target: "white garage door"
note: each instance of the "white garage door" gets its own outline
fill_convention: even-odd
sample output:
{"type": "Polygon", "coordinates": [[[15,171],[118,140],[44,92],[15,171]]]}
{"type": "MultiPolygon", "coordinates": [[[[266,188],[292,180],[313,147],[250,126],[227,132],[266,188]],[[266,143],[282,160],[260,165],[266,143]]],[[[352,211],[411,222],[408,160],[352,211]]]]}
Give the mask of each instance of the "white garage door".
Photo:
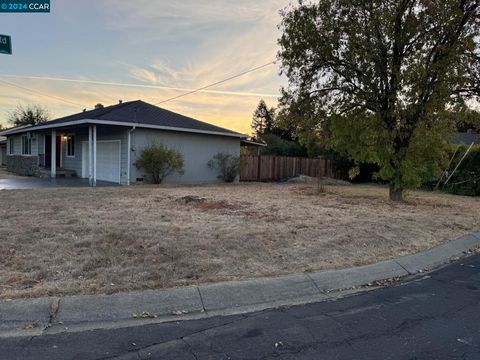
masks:
{"type": "MultiPolygon", "coordinates": [[[[99,180],[120,183],[120,140],[110,141],[97,141],[97,180],[99,180]]],[[[82,146],[83,150],[83,167],[82,172],[84,177],[88,178],[89,167],[88,162],[89,162],[88,151],[88,142],[83,142],[82,146]]]]}

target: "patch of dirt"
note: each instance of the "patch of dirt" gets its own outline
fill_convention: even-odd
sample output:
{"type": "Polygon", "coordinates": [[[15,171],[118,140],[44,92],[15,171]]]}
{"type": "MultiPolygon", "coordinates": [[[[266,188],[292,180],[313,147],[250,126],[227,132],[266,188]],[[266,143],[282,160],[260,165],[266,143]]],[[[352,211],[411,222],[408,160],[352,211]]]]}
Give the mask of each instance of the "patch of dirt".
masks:
{"type": "Polygon", "coordinates": [[[242,208],[239,204],[235,205],[222,200],[223,201],[205,201],[197,203],[194,205],[197,209],[206,210],[238,210],[242,208]]]}
{"type": "Polygon", "coordinates": [[[243,207],[237,204],[232,204],[224,200],[217,201],[213,200],[209,200],[196,196],[188,195],[177,199],[176,202],[180,204],[187,205],[192,205],[194,208],[202,210],[239,210],[243,207]]]}
{"type": "Polygon", "coordinates": [[[197,204],[205,202],[206,199],[205,198],[201,198],[197,196],[193,196],[189,195],[188,196],[184,196],[175,200],[180,204],[184,204],[184,205],[192,203],[197,204]]]}
{"type": "Polygon", "coordinates": [[[287,180],[286,183],[293,184],[310,184],[333,185],[350,185],[352,184],[347,181],[325,177],[320,178],[312,177],[304,175],[299,175],[294,177],[287,180]]]}

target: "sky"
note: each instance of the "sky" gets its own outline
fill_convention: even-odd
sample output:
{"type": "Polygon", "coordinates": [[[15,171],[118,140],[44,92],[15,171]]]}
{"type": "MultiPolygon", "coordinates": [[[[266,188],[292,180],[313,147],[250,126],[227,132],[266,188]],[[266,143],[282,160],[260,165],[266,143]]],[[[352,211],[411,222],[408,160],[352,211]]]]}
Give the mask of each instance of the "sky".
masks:
{"type": "MultiPolygon", "coordinates": [[[[280,21],[279,11],[289,5],[289,0],[184,0],[180,1],[162,0],[51,0],[51,12],[46,14],[0,14],[0,34],[12,36],[13,55],[0,55],[0,80],[24,87],[19,88],[0,81],[0,124],[7,126],[8,113],[20,104],[40,103],[49,110],[51,119],[92,108],[98,103],[109,105],[124,101],[141,99],[152,104],[229,77],[275,60],[279,49],[277,43],[280,32],[277,27],[280,21]],[[45,97],[36,92],[49,95],[54,98],[45,97]]],[[[279,67],[277,63],[199,93],[161,104],[161,107],[204,121],[248,134],[253,112],[262,97],[270,106],[275,106],[282,86],[287,82],[279,73],[279,67]]]]}

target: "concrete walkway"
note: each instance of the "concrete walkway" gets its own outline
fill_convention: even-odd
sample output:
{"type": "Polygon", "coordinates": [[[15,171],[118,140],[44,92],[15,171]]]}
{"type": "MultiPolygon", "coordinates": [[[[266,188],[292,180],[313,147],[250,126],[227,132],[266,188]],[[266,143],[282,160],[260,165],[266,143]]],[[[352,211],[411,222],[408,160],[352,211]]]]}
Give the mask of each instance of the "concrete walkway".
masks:
{"type": "Polygon", "coordinates": [[[288,305],[303,304],[338,298],[351,293],[384,285],[442,265],[470,253],[480,246],[480,232],[476,232],[423,252],[366,266],[352,268],[348,269],[243,281],[227,282],[171,289],[98,296],[70,296],[62,298],[44,298],[24,300],[4,301],[0,302],[0,337],[19,336],[34,336],[91,329],[114,328],[177,320],[205,318],[220,315],[231,315],[251,312],[288,305]]]}

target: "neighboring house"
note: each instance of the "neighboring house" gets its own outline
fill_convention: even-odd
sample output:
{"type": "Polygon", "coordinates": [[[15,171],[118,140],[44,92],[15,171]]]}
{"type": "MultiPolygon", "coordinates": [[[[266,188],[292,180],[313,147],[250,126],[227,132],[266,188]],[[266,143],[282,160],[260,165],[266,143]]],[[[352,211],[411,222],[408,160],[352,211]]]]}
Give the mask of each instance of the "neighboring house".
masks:
{"type": "Polygon", "coordinates": [[[468,132],[459,132],[455,133],[452,142],[453,144],[464,145],[471,145],[472,143],[476,144],[480,144],[480,136],[475,130],[471,129],[470,129],[466,131],[468,132]]]}
{"type": "Polygon", "coordinates": [[[138,169],[135,164],[143,149],[152,144],[160,143],[177,150],[183,155],[185,172],[183,176],[176,174],[170,176],[164,181],[171,183],[202,183],[219,181],[217,173],[206,165],[218,152],[225,152],[238,156],[240,152],[240,143],[246,136],[236,132],[193,119],[155,106],[141,101],[133,101],[105,107],[99,104],[92,111],[86,111],[33,126],[9,129],[0,133],[7,138],[7,170],[24,175],[36,175],[46,173],[53,177],[64,171],[74,172],[78,177],[88,178],[93,185],[98,180],[127,184],[143,181],[146,175],[142,169],[138,169]]]}
{"type": "Polygon", "coordinates": [[[241,141],[242,153],[242,155],[259,155],[260,153],[260,148],[268,146],[266,145],[268,144],[246,139],[241,141]]]}
{"type": "Polygon", "coordinates": [[[0,136],[0,166],[2,166],[6,165],[7,143],[6,137],[2,136],[0,136]]]}

